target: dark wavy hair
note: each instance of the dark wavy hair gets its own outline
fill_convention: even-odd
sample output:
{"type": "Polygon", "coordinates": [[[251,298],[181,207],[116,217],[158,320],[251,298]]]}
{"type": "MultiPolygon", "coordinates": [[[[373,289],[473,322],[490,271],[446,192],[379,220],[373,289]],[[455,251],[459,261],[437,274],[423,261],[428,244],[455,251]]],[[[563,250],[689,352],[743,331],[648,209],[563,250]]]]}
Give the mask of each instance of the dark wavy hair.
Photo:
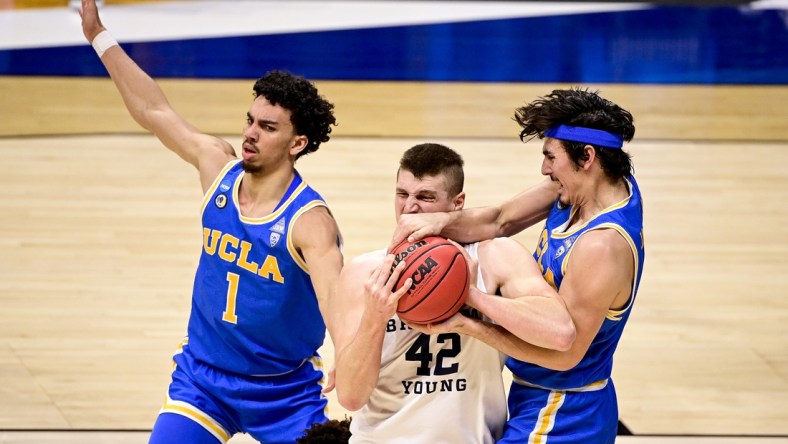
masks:
{"type": "MultiPolygon", "coordinates": [[[[514,118],[521,127],[520,137],[522,141],[536,137],[542,139],[546,130],[561,124],[602,130],[620,135],[628,142],[634,137],[635,127],[631,113],[612,102],[601,97],[598,92],[579,88],[572,88],[564,90],[557,90],[515,110],[514,118]]],[[[589,159],[582,148],[590,144],[595,150],[601,166],[606,175],[613,181],[631,175],[633,171],[631,156],[622,149],[603,147],[586,143],[561,140],[568,155],[575,165],[579,166],[589,159]]]]}
{"type": "Polygon", "coordinates": [[[349,429],[352,418],[346,418],[343,420],[332,419],[322,423],[313,424],[305,433],[302,437],[296,440],[296,444],[339,444],[348,443],[351,436],[349,429]]]}
{"type": "Polygon", "coordinates": [[[418,180],[425,176],[435,176],[439,174],[444,174],[447,180],[448,192],[450,196],[455,196],[463,191],[464,183],[463,159],[457,152],[443,145],[435,143],[424,143],[412,147],[405,152],[400,160],[400,170],[410,171],[418,180]]]}
{"type": "Polygon", "coordinates": [[[306,79],[288,72],[275,70],[267,73],[256,81],[253,88],[255,98],[262,96],[273,105],[278,105],[290,111],[292,123],[296,134],[306,136],[308,140],[307,146],[295,158],[318,150],[320,144],[329,140],[332,130],[331,126],[336,124],[336,119],[333,113],[334,105],[321,96],[313,83],[306,79]]]}

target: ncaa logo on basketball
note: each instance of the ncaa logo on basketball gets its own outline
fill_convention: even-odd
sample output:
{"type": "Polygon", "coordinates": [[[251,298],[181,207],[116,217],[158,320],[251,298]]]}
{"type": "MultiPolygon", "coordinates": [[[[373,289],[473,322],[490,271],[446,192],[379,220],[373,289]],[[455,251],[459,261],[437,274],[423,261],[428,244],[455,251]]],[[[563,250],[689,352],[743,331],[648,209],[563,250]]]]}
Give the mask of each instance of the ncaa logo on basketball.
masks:
{"type": "Polygon", "coordinates": [[[436,236],[430,236],[418,241],[410,243],[403,241],[390,251],[395,257],[394,263],[405,264],[395,282],[394,288],[401,288],[404,283],[411,280],[406,292],[398,301],[396,314],[402,321],[418,324],[439,322],[454,315],[465,303],[469,288],[469,269],[461,248],[444,238],[436,236]]]}
{"type": "Polygon", "coordinates": [[[216,196],[215,200],[215,204],[217,208],[222,209],[226,206],[227,202],[227,198],[225,194],[220,194],[216,196]]]}
{"type": "Polygon", "coordinates": [[[434,275],[433,270],[434,268],[439,266],[436,260],[431,257],[427,257],[421,264],[419,264],[417,269],[411,274],[412,284],[408,292],[409,293],[416,289],[417,286],[423,282],[427,281],[434,275]]]}

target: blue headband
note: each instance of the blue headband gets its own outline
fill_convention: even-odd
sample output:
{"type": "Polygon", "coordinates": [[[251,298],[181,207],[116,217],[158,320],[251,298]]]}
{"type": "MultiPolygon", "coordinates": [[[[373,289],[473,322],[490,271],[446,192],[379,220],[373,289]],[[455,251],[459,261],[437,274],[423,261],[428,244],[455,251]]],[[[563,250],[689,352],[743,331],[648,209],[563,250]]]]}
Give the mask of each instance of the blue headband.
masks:
{"type": "Polygon", "coordinates": [[[601,130],[567,125],[558,125],[545,131],[544,136],[576,142],[579,142],[611,148],[622,148],[623,144],[623,137],[620,135],[601,130]]]}

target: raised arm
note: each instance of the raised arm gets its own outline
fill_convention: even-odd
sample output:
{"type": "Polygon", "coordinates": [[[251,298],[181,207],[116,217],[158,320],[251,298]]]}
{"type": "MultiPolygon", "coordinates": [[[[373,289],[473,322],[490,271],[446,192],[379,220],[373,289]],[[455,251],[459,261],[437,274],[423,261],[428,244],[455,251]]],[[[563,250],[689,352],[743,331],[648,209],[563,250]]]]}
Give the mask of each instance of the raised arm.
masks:
{"type": "Polygon", "coordinates": [[[199,170],[203,191],[207,189],[223,166],[236,156],[232,146],[222,139],[202,133],[186,121],[173,110],[163,92],[153,79],[142,70],[111,37],[101,22],[95,0],[82,0],[81,14],[83,33],[88,41],[94,44],[104,65],[122,97],[124,103],[130,114],[139,125],[151,132],[167,147],[199,170]]]}
{"type": "Polygon", "coordinates": [[[407,237],[411,242],[430,235],[441,235],[459,242],[466,243],[513,235],[545,218],[557,196],[556,186],[549,178],[513,197],[497,206],[471,208],[445,213],[432,213],[404,214],[400,216],[391,244],[396,245],[407,237]]]}

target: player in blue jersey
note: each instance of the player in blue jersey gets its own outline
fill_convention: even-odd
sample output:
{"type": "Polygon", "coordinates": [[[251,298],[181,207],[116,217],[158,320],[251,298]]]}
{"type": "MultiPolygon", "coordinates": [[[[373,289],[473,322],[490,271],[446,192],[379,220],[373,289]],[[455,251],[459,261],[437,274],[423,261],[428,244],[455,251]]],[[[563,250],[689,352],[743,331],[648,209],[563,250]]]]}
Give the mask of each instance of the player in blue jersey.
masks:
{"type": "MultiPolygon", "coordinates": [[[[589,90],[569,89],[555,91],[518,109],[514,117],[521,126],[521,140],[537,137],[544,140],[542,171],[550,179],[497,206],[434,214],[402,215],[392,244],[408,237],[415,239],[438,233],[462,242],[512,235],[546,217],[546,221],[534,255],[545,279],[556,288],[565,301],[576,328],[576,340],[568,351],[547,350],[536,346],[511,346],[492,329],[478,338],[508,354],[507,367],[515,374],[509,397],[510,416],[501,443],[610,443],[615,441],[618,419],[617,400],[611,377],[613,356],[634,303],[644,264],[643,213],[640,191],[633,175],[630,156],[622,149],[623,142],[632,140],[635,130],[631,113],[589,90]]],[[[454,317],[433,327],[433,331],[466,331],[454,317]]],[[[463,326],[479,322],[463,318],[463,326]]]]}
{"type": "Polygon", "coordinates": [[[225,443],[234,433],[244,432],[265,443],[294,443],[311,425],[326,421],[326,398],[321,394],[323,371],[317,351],[325,337],[327,302],[342,265],[339,230],[322,197],[305,183],[295,168],[296,159],[317,149],[328,140],[335,121],[332,104],[325,100],[310,81],[285,72],[269,72],[254,83],[254,98],[246,114],[241,159],[237,158],[232,146],[220,138],[201,133],[173,110],[157,84],[128,57],[101,25],[94,0],[83,0],[81,16],[84,35],[95,47],[133,118],[167,147],[196,168],[204,195],[201,208],[203,231],[202,251],[195,277],[188,335],[175,355],[172,382],[150,438],[150,443],[225,443]]]}

